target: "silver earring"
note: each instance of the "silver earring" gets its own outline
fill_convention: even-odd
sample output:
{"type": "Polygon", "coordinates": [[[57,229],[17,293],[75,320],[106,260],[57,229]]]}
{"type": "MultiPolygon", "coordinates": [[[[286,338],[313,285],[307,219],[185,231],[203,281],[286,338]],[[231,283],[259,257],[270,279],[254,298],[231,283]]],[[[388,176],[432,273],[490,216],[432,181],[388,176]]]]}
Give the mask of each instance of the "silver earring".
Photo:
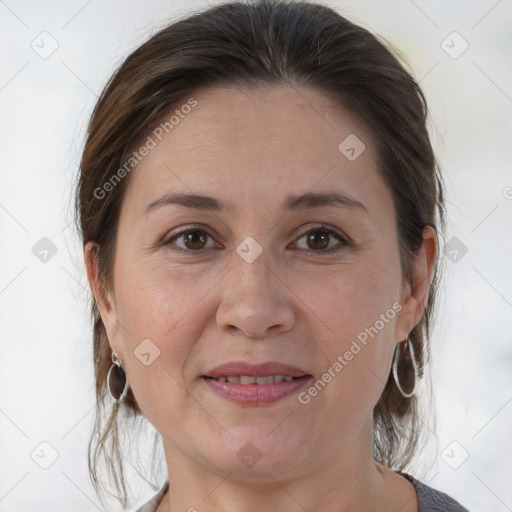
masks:
{"type": "Polygon", "coordinates": [[[417,364],[415,358],[414,349],[412,343],[407,334],[405,342],[409,347],[411,359],[413,367],[414,375],[414,383],[412,391],[410,393],[406,393],[401,386],[399,382],[397,369],[399,352],[398,344],[396,345],[392,368],[393,376],[397,387],[400,392],[404,398],[409,398],[415,395],[417,387],[418,377],[418,369],[417,364]]]}
{"type": "Polygon", "coordinates": [[[124,369],[123,369],[116,353],[112,350],[112,364],[107,375],[107,386],[113,399],[120,402],[125,398],[128,388],[128,383],[124,369]]]}

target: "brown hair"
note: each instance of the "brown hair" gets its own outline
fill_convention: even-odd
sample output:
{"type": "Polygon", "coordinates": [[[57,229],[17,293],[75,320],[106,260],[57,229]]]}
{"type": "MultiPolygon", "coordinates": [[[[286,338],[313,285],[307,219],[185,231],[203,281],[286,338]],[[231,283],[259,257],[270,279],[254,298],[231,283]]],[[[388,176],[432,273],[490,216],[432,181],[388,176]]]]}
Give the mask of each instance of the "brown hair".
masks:
{"type": "MultiPolygon", "coordinates": [[[[173,23],[157,33],[128,56],[106,85],[95,107],[89,124],[76,193],[76,215],[84,245],[95,241],[99,273],[106,289],[111,287],[120,207],[129,177],[124,177],[99,199],[97,191],[117,173],[131,152],[174,108],[187,101],[194,92],[215,85],[232,85],[248,88],[285,84],[315,88],[347,109],[360,120],[371,134],[377,150],[379,169],[392,194],[397,214],[397,229],[404,282],[411,282],[414,258],[422,244],[423,227],[431,225],[444,234],[445,212],[442,181],[428,134],[426,101],[418,84],[389,49],[367,30],[349,21],[330,8],[313,3],[264,0],[260,1],[225,3],[173,23]]],[[[111,351],[98,309],[93,301],[91,310],[94,324],[93,351],[97,398],[96,423],[89,444],[89,470],[96,493],[103,484],[98,469],[102,458],[124,506],[127,500],[118,430],[118,407],[133,421],[143,415],[130,389],[122,405],[105,403],[107,372],[111,364],[111,351]]],[[[374,411],[374,458],[391,469],[402,470],[410,463],[419,439],[418,403],[416,397],[406,399],[397,391],[391,373],[374,411]]],[[[422,319],[410,334],[421,376],[425,366],[439,278],[439,260],[436,264],[427,304],[422,319]]],[[[410,360],[402,353],[399,360],[400,380],[404,388],[410,389],[412,376],[410,360]]]]}

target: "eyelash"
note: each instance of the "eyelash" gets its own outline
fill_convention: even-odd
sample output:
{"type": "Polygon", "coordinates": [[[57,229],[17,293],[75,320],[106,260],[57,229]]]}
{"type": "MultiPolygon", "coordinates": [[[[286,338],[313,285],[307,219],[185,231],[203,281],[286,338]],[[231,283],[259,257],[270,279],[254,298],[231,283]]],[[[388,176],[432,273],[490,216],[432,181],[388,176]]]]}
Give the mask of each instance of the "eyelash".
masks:
{"type": "MultiPolygon", "coordinates": [[[[309,233],[314,232],[323,232],[338,239],[342,244],[342,246],[329,249],[313,250],[303,250],[307,253],[322,254],[330,254],[340,252],[346,249],[349,244],[349,242],[337,231],[323,224],[320,226],[310,228],[302,233],[296,240],[299,240],[309,233]]],[[[192,249],[184,249],[177,247],[171,247],[173,241],[188,233],[200,231],[204,233],[209,237],[213,239],[204,228],[191,226],[175,234],[162,244],[170,247],[173,251],[184,254],[193,254],[202,252],[206,249],[190,250],[192,249]]]]}

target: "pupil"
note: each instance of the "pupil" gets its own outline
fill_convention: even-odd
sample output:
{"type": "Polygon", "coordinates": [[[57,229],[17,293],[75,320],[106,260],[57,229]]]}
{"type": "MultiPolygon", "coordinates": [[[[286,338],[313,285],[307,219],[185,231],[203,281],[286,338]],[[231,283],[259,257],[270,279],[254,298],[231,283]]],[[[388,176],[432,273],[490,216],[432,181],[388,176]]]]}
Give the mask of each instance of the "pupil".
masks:
{"type": "Polygon", "coordinates": [[[190,249],[197,249],[201,248],[201,244],[205,244],[206,242],[206,238],[202,232],[198,231],[194,231],[187,233],[185,237],[185,242],[186,246],[190,249]],[[198,236],[194,236],[198,234],[200,235],[198,236]]]}
{"type": "Polygon", "coordinates": [[[316,242],[315,242],[317,238],[321,239],[320,247],[319,245],[315,246],[311,248],[317,249],[321,249],[325,248],[328,244],[328,240],[329,234],[324,230],[319,230],[309,235],[308,239],[308,243],[312,241],[314,246],[316,242]]]}

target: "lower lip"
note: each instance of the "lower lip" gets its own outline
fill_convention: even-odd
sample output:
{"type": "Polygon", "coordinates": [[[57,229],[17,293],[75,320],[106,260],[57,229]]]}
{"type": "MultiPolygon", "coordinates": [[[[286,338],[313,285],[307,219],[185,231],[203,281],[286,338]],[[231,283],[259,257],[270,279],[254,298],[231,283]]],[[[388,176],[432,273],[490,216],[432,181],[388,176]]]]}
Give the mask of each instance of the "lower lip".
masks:
{"type": "Polygon", "coordinates": [[[254,406],[273,403],[279,400],[295,393],[307,383],[312,377],[308,375],[288,381],[283,381],[278,383],[262,384],[240,384],[220,381],[210,378],[201,377],[214,392],[227,399],[242,405],[254,406]]]}

